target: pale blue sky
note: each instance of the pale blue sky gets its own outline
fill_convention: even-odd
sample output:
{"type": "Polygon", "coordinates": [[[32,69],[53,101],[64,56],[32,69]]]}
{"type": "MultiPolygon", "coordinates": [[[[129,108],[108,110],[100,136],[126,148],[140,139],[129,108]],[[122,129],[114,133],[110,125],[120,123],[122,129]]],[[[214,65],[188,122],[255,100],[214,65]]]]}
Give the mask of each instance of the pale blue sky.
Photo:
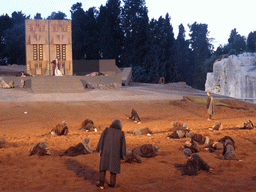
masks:
{"type": "MultiPolygon", "coordinates": [[[[247,37],[251,31],[256,31],[255,0],[217,0],[213,1],[207,0],[145,0],[149,11],[148,15],[150,19],[154,18],[157,19],[161,16],[163,16],[168,12],[171,18],[171,23],[174,29],[175,38],[178,34],[178,26],[182,23],[188,33],[190,31],[186,24],[192,24],[195,22],[208,24],[208,29],[210,32],[209,37],[215,38],[214,45],[216,49],[219,44],[227,44],[230,33],[232,29],[236,28],[239,34],[247,37]]],[[[17,11],[21,11],[28,16],[29,15],[33,18],[37,12],[41,14],[43,18],[47,18],[53,12],[63,11],[70,20],[70,10],[73,4],[81,2],[83,6],[82,7],[85,11],[94,6],[98,9],[102,3],[104,6],[108,0],[0,0],[0,16],[7,13],[10,17],[12,12],[17,11]]],[[[189,38],[187,34],[186,38],[189,38]]]]}

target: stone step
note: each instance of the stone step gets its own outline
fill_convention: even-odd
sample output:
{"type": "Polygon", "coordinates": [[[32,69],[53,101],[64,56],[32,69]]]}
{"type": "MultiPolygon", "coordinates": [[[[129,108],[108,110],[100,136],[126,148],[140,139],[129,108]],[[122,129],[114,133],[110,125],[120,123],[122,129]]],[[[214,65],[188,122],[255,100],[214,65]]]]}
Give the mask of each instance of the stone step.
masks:
{"type": "Polygon", "coordinates": [[[132,67],[127,67],[123,69],[122,74],[122,84],[126,86],[129,84],[132,79],[132,67]]]}
{"type": "Polygon", "coordinates": [[[66,77],[36,77],[31,79],[31,90],[35,93],[75,93],[84,92],[84,87],[80,79],[75,77],[68,77],[64,76],[66,77]]]}

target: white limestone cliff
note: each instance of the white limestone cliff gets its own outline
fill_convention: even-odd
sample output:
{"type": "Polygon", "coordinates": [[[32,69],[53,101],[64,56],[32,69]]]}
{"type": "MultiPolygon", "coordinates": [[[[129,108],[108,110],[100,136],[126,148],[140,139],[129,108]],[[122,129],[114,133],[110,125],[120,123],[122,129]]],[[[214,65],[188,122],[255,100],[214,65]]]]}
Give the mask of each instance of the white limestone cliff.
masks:
{"type": "Polygon", "coordinates": [[[207,76],[205,86],[205,91],[209,91],[219,94],[236,98],[254,98],[256,95],[256,53],[244,53],[237,56],[233,55],[230,56],[214,63],[213,68],[213,73],[207,73],[207,76]]]}

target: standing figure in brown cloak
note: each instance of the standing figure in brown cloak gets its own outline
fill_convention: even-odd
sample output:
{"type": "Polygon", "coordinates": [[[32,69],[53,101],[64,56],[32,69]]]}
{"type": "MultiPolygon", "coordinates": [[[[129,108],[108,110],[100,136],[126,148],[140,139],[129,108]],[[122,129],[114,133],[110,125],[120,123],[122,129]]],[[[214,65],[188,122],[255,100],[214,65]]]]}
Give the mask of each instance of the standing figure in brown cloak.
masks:
{"type": "Polygon", "coordinates": [[[159,154],[155,153],[159,151],[159,147],[158,146],[154,146],[153,148],[152,144],[144,144],[146,145],[139,146],[133,149],[133,153],[139,156],[149,158],[154,157],[158,155],[159,154]]]}
{"type": "Polygon", "coordinates": [[[49,149],[46,148],[47,144],[46,142],[39,142],[39,143],[33,146],[30,150],[30,155],[28,156],[37,155],[42,156],[46,155],[50,155],[51,154],[49,150],[49,149]]]}
{"type": "Polygon", "coordinates": [[[207,92],[208,97],[207,98],[207,106],[208,120],[212,120],[212,116],[214,112],[214,110],[213,97],[211,96],[211,92],[207,92]]]}
{"type": "Polygon", "coordinates": [[[122,130],[122,124],[120,120],[116,119],[111,122],[110,127],[106,128],[102,133],[96,149],[97,152],[101,151],[100,156],[100,164],[99,168],[100,172],[100,182],[97,186],[101,188],[102,189],[104,189],[106,170],[110,171],[111,174],[109,187],[110,187],[114,188],[116,183],[116,174],[120,174],[121,159],[123,159],[126,155],[126,144],[124,132],[122,130]]]}
{"type": "Polygon", "coordinates": [[[183,150],[183,152],[187,158],[188,159],[186,163],[187,164],[175,164],[175,167],[179,169],[180,170],[182,175],[190,175],[188,176],[198,175],[198,173],[200,170],[207,171],[207,172],[213,169],[209,167],[209,166],[200,156],[196,154],[192,154],[191,150],[187,148],[183,150]]]}
{"type": "Polygon", "coordinates": [[[91,148],[88,144],[89,143],[89,139],[87,136],[84,140],[84,142],[82,142],[78,143],[74,148],[73,146],[67,149],[68,150],[61,154],[59,155],[61,156],[75,156],[83,154],[88,154],[93,153],[93,152],[91,148]]]}
{"type": "Polygon", "coordinates": [[[134,121],[136,123],[141,124],[141,120],[137,112],[133,107],[132,109],[130,118],[129,116],[128,119],[130,119],[134,121]]]}

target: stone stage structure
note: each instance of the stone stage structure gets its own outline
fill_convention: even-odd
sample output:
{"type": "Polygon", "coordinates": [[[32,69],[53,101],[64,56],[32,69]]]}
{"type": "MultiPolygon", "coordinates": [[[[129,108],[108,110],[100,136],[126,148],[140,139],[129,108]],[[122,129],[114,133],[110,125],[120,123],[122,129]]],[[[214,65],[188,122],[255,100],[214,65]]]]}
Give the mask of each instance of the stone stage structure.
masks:
{"type": "Polygon", "coordinates": [[[26,20],[26,73],[30,75],[26,77],[16,77],[9,74],[16,74],[12,72],[7,75],[2,75],[1,79],[8,83],[13,80],[16,88],[23,79],[25,82],[25,88],[31,89],[32,92],[37,93],[47,93],[84,92],[86,88],[90,88],[119,87],[123,85],[128,85],[132,78],[132,68],[126,68],[121,71],[117,66],[114,59],[100,60],[72,60],[72,43],[71,24],[71,20],[26,20]],[[59,60],[60,66],[60,70],[63,76],[54,76],[51,61],[56,58],[59,60]],[[89,74],[95,72],[100,72],[101,76],[86,76],[89,74]]]}
{"type": "MultiPolygon", "coordinates": [[[[126,86],[128,82],[127,73],[125,73],[125,68],[122,72],[115,64],[115,60],[108,59],[110,60],[73,60],[74,68],[74,76],[32,76],[22,77],[10,75],[9,76],[10,70],[5,70],[0,78],[1,79],[8,83],[13,80],[15,87],[19,87],[19,83],[23,80],[25,81],[25,89],[30,90],[34,93],[78,93],[83,92],[89,89],[85,88],[98,88],[100,89],[109,87],[110,88],[121,87],[124,78],[125,80],[126,86]],[[86,76],[93,72],[99,72],[105,75],[102,76],[86,76]]],[[[13,70],[11,74],[19,74],[21,70],[17,71],[13,70]]],[[[131,69],[128,77],[132,78],[131,77],[131,69]]]]}
{"type": "Polygon", "coordinates": [[[26,22],[26,70],[12,71],[2,71],[0,75],[0,81],[1,79],[8,83],[13,80],[15,87],[19,87],[21,80],[25,80],[25,88],[35,93],[73,93],[84,92],[88,88],[103,88],[108,87],[112,88],[119,87],[123,85],[128,85],[132,78],[132,68],[124,68],[122,71],[117,67],[114,59],[98,60],[72,60],[72,45],[71,24],[71,20],[27,20],[26,22]],[[59,67],[63,76],[54,76],[51,60],[56,58],[59,60],[60,65],[59,67]],[[99,72],[102,76],[89,76],[87,75],[94,72],[99,72]],[[20,77],[21,71],[23,71],[30,75],[26,77],[20,77]]]}

